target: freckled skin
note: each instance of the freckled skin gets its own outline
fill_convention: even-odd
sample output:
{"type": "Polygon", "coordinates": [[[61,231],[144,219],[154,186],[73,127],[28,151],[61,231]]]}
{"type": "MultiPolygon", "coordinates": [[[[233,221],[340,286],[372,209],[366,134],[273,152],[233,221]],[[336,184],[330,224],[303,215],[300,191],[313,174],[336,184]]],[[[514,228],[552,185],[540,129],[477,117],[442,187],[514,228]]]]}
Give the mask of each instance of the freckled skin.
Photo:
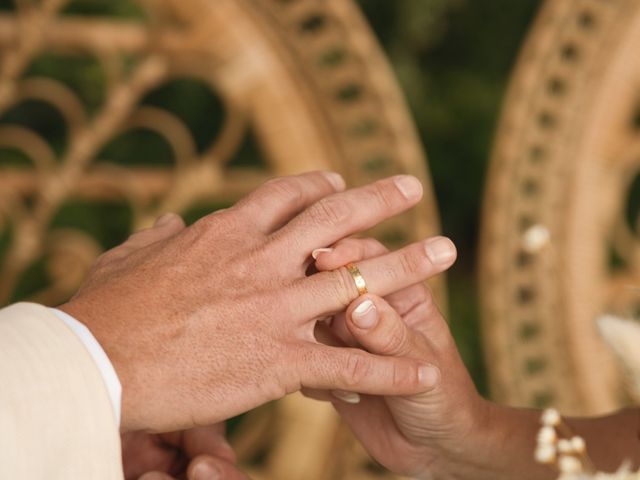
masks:
{"type": "MultiPolygon", "coordinates": [[[[344,268],[306,275],[312,252],[372,226],[415,205],[421,197],[421,186],[414,177],[397,176],[360,188],[344,191],[344,182],[333,174],[317,172],[272,180],[229,209],[204,217],[189,228],[175,215],[161,218],[154,227],[132,235],[125,243],[101,256],[75,296],[60,308],[86,324],[106,351],[123,385],[122,431],[167,432],[215,423],[305,387],[349,390],[372,394],[411,394],[427,389],[419,374],[424,364],[416,359],[374,355],[359,349],[328,347],[317,342],[313,334],[316,321],[344,310],[358,294],[352,279],[344,268]]],[[[372,292],[385,295],[421,281],[447,268],[447,264],[432,265],[421,242],[399,251],[358,264],[372,292]],[[407,271],[401,267],[409,262],[419,266],[407,271]]]]}

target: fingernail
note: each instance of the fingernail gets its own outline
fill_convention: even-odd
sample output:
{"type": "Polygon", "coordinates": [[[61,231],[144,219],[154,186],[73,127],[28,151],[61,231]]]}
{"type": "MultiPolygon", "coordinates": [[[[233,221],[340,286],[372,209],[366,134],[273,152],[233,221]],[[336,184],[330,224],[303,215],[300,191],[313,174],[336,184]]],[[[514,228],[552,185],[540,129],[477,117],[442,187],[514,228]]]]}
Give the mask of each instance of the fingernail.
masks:
{"type": "Polygon", "coordinates": [[[311,254],[314,260],[317,260],[318,256],[323,253],[329,253],[333,251],[333,248],[320,248],[313,250],[311,254]]]}
{"type": "Polygon", "coordinates": [[[444,237],[431,238],[426,242],[425,247],[426,254],[430,261],[435,265],[443,265],[451,262],[456,255],[456,251],[455,247],[451,241],[444,237]]]}
{"type": "Polygon", "coordinates": [[[419,180],[413,176],[407,175],[403,175],[395,177],[394,181],[397,187],[405,197],[405,198],[409,200],[413,200],[422,196],[422,186],[419,180]]]}
{"type": "Polygon", "coordinates": [[[156,220],[154,223],[154,227],[160,227],[168,224],[174,218],[175,214],[173,213],[167,213],[165,214],[164,214],[158,218],[156,220]]]}
{"type": "Polygon", "coordinates": [[[333,185],[336,190],[341,191],[346,188],[346,183],[342,176],[335,172],[323,172],[329,182],[333,185]]]}
{"type": "Polygon", "coordinates": [[[364,329],[368,329],[373,327],[376,323],[378,318],[377,311],[375,306],[371,300],[365,300],[359,305],[355,308],[352,314],[352,320],[357,327],[364,329]]]}
{"type": "Polygon", "coordinates": [[[360,401],[360,396],[358,393],[339,390],[332,391],[332,395],[346,403],[353,404],[358,404],[360,401]]]}
{"type": "Polygon", "coordinates": [[[192,480],[221,480],[221,473],[217,467],[209,461],[205,460],[199,463],[194,467],[193,472],[193,476],[192,480]]]}
{"type": "Polygon", "coordinates": [[[427,388],[432,388],[436,386],[439,380],[439,370],[435,367],[431,365],[424,365],[419,368],[418,376],[420,384],[427,388]]]}

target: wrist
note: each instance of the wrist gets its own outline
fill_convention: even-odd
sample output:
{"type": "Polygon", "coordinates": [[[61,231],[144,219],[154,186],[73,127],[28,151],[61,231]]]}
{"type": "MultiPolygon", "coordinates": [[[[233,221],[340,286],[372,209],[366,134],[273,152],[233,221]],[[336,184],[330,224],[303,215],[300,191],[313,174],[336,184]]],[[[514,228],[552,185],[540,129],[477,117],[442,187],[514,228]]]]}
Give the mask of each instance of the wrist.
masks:
{"type": "Polygon", "coordinates": [[[478,480],[509,480],[515,478],[523,480],[541,480],[554,479],[558,476],[554,470],[545,465],[538,464],[534,457],[537,436],[540,426],[540,411],[502,406],[483,399],[485,406],[484,416],[473,438],[469,443],[467,453],[472,462],[469,463],[473,474],[469,476],[463,476],[459,478],[474,478],[478,480]]]}
{"type": "Polygon", "coordinates": [[[510,480],[517,478],[524,480],[544,480],[557,478],[553,470],[544,465],[537,464],[534,459],[535,444],[539,425],[539,412],[531,410],[519,409],[501,406],[480,397],[474,408],[468,431],[444,451],[436,471],[430,471],[431,476],[423,477],[451,480],[510,480]]]}

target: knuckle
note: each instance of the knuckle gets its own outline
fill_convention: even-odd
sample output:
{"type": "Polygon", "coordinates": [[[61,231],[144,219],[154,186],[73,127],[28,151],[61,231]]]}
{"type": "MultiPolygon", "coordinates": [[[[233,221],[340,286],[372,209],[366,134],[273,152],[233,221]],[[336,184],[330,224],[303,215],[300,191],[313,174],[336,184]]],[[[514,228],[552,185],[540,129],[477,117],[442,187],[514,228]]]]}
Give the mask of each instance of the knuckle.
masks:
{"type": "Polygon", "coordinates": [[[368,237],[368,238],[363,239],[363,242],[365,242],[367,247],[368,251],[375,252],[379,254],[385,253],[389,251],[388,250],[384,245],[383,243],[378,240],[377,239],[368,237]]]}
{"type": "Polygon", "coordinates": [[[358,292],[351,275],[344,266],[333,272],[331,272],[333,277],[333,284],[336,286],[335,299],[336,297],[341,305],[346,308],[353,300],[359,296],[358,292]]]}
{"type": "Polygon", "coordinates": [[[148,229],[144,229],[133,233],[128,237],[125,243],[132,244],[136,244],[134,243],[138,242],[148,236],[150,231],[148,229]]]}
{"type": "Polygon", "coordinates": [[[275,177],[269,179],[262,183],[262,185],[246,198],[251,201],[256,201],[256,197],[260,198],[262,196],[261,193],[270,193],[279,188],[278,185],[282,181],[282,177],[275,177]]]}
{"type": "Polygon", "coordinates": [[[266,185],[271,195],[277,198],[281,202],[288,204],[300,204],[304,199],[304,192],[293,178],[276,178],[267,182],[266,185]]]}
{"type": "Polygon", "coordinates": [[[362,241],[358,239],[352,238],[347,238],[340,241],[334,245],[334,250],[339,252],[340,258],[345,258],[349,261],[356,261],[364,258],[366,253],[366,248],[362,241]]]}
{"type": "Polygon", "coordinates": [[[353,353],[348,356],[345,367],[343,371],[345,386],[355,388],[360,386],[369,373],[370,369],[369,361],[363,356],[359,354],[353,353]]]}
{"type": "Polygon", "coordinates": [[[437,307],[436,303],[434,299],[433,294],[429,288],[425,287],[421,288],[416,298],[416,303],[424,305],[424,307],[430,310],[437,307]]]}
{"type": "Polygon", "coordinates": [[[399,390],[403,390],[409,387],[414,388],[418,383],[418,375],[417,366],[398,362],[394,362],[392,366],[392,384],[394,389],[399,390]]]}
{"type": "Polygon", "coordinates": [[[366,259],[378,256],[383,253],[384,248],[380,242],[375,239],[371,238],[361,238],[357,239],[352,239],[354,246],[354,251],[356,251],[358,256],[354,260],[366,259]]]}
{"type": "Polygon", "coordinates": [[[399,355],[403,354],[409,339],[407,329],[397,324],[395,327],[386,332],[382,345],[382,353],[389,355],[399,355]]]}
{"type": "Polygon", "coordinates": [[[403,382],[403,376],[398,365],[394,363],[392,367],[392,386],[395,388],[402,386],[403,382]]]}
{"type": "Polygon", "coordinates": [[[424,270],[424,256],[418,254],[418,252],[414,249],[408,249],[401,252],[399,258],[399,264],[401,272],[404,276],[414,276],[423,272],[424,270]]]}
{"type": "Polygon", "coordinates": [[[373,187],[373,192],[376,200],[380,204],[387,210],[395,210],[398,205],[398,192],[396,188],[384,182],[377,183],[373,187]]]}
{"type": "Polygon", "coordinates": [[[217,233],[227,231],[234,231],[237,226],[236,215],[233,214],[234,209],[225,209],[227,210],[212,213],[201,218],[192,226],[197,230],[208,233],[210,232],[217,233]]]}
{"type": "Polygon", "coordinates": [[[348,205],[338,198],[333,198],[329,197],[318,202],[311,208],[310,213],[313,221],[320,225],[334,226],[345,222],[349,217],[350,213],[348,205]]]}

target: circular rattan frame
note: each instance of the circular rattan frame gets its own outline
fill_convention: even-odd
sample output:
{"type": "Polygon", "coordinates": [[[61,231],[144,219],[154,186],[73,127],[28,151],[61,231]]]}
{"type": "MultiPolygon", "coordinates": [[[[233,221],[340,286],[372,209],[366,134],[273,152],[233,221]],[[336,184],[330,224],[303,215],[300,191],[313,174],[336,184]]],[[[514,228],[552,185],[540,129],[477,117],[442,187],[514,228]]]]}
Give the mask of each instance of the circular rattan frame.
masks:
{"type": "Polygon", "coordinates": [[[630,185],[640,166],[640,133],[638,127],[638,106],[640,99],[640,3],[634,0],[547,0],[522,51],[507,96],[493,152],[484,207],[481,255],[481,280],[486,354],[494,397],[511,404],[543,407],[552,404],[569,413],[600,413],[625,403],[625,395],[617,369],[597,332],[596,318],[605,312],[630,313],[634,301],[628,293],[640,284],[636,273],[637,239],[625,220],[630,185]],[[612,252],[622,261],[615,267],[612,252]]]}

